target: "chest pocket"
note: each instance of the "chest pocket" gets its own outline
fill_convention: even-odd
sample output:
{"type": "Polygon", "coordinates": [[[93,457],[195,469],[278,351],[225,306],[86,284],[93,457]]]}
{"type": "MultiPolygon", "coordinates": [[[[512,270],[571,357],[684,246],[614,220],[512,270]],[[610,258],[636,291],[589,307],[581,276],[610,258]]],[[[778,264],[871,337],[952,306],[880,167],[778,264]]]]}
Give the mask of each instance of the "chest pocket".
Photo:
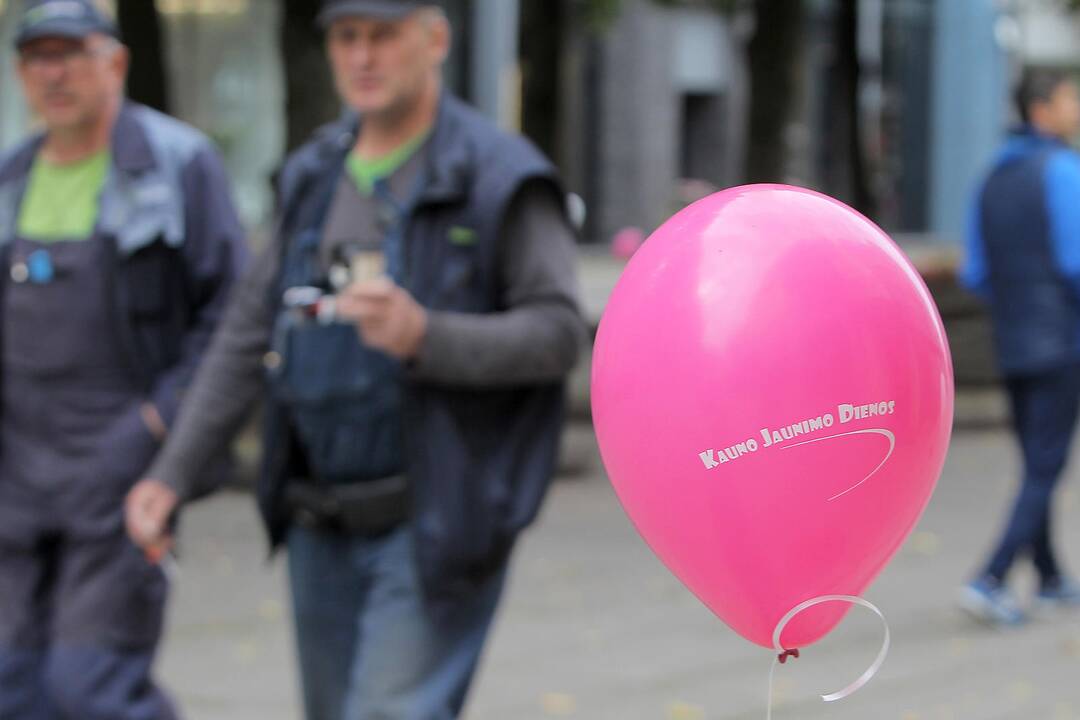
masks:
{"type": "Polygon", "coordinates": [[[99,226],[102,233],[112,239],[115,251],[119,256],[119,276],[133,320],[141,321],[156,320],[165,316],[169,309],[167,305],[182,277],[178,269],[183,266],[179,250],[184,240],[184,209],[179,190],[163,173],[155,171],[133,177],[115,169],[110,175],[101,196],[99,226]]]}
{"type": "Polygon", "coordinates": [[[363,402],[382,385],[398,383],[400,368],[397,360],[363,345],[353,324],[317,322],[282,306],[282,297],[291,288],[323,285],[318,267],[317,252],[321,237],[319,230],[310,229],[300,233],[288,247],[273,301],[280,308],[274,323],[272,345],[281,362],[269,369],[269,379],[279,400],[293,406],[324,410],[342,402],[363,402]]]}
{"type": "Polygon", "coordinates": [[[309,320],[298,320],[283,311],[279,316],[274,331],[273,345],[281,361],[269,371],[269,378],[274,387],[276,397],[290,406],[324,410],[341,403],[364,403],[384,385],[397,385],[400,373],[399,363],[385,354],[366,347],[360,340],[356,328],[348,324],[322,324],[309,320]]]}
{"type": "MultiPolygon", "coordinates": [[[[272,343],[280,361],[267,372],[274,398],[289,408],[294,427],[308,455],[308,464],[319,478],[332,482],[376,479],[399,472],[403,459],[401,417],[401,371],[400,362],[363,344],[353,324],[321,324],[284,309],[276,316],[272,343]]],[[[277,293],[283,293],[287,288],[312,284],[317,278],[315,254],[321,234],[313,230],[301,233],[289,247],[277,293]]]]}
{"type": "Polygon", "coordinates": [[[108,179],[100,200],[100,227],[103,232],[115,238],[118,251],[123,255],[130,255],[158,240],[168,246],[176,248],[182,245],[185,231],[184,208],[179,188],[159,172],[133,178],[115,170],[108,179]]]}
{"type": "Polygon", "coordinates": [[[308,456],[308,463],[318,478],[331,482],[363,481],[381,478],[399,472],[403,461],[401,369],[397,361],[362,344],[353,325],[337,324],[324,325],[310,321],[291,322],[283,312],[274,336],[281,362],[271,373],[271,385],[277,399],[288,407],[295,428],[308,456]]]}
{"type": "Polygon", "coordinates": [[[414,267],[413,276],[421,279],[414,292],[429,307],[439,310],[474,313],[493,310],[488,285],[485,279],[489,277],[479,233],[464,213],[448,212],[430,216],[421,215],[415,219],[415,229],[411,234],[409,245],[414,262],[423,268],[414,267]]]}
{"type": "Polygon", "coordinates": [[[439,284],[439,304],[446,309],[462,311],[478,311],[477,303],[479,270],[478,252],[475,247],[452,246],[447,248],[441,280],[439,284]]]}

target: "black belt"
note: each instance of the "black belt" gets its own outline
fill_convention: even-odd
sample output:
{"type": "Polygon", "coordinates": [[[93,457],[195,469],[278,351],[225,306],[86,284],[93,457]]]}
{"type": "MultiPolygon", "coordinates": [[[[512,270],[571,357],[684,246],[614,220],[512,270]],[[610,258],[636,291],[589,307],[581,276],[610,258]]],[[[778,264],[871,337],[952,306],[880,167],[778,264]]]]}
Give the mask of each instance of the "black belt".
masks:
{"type": "Polygon", "coordinates": [[[346,484],[317,484],[304,479],[293,480],[287,485],[285,497],[294,522],[305,527],[367,537],[376,537],[386,534],[406,522],[412,515],[412,487],[405,476],[398,475],[372,481],[346,484]]]}

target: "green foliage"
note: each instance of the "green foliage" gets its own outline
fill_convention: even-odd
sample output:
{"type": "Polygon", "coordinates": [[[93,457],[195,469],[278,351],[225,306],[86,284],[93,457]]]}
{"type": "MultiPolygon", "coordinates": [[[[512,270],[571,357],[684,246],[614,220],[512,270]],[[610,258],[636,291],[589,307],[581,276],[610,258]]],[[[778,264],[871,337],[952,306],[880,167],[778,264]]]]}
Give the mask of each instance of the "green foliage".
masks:
{"type": "Polygon", "coordinates": [[[669,6],[698,7],[702,7],[718,11],[724,13],[731,13],[743,6],[747,5],[750,0],[653,0],[658,4],[669,6]]]}
{"type": "Polygon", "coordinates": [[[619,14],[621,4],[621,0],[576,0],[576,10],[584,22],[591,30],[601,31],[611,24],[619,14]]]}

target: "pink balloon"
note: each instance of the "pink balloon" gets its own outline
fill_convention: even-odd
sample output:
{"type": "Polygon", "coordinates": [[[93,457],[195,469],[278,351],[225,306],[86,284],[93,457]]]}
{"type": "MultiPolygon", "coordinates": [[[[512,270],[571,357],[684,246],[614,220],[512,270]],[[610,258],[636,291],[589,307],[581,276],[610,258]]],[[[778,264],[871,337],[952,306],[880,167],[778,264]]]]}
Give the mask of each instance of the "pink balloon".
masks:
{"type": "MultiPolygon", "coordinates": [[[[771,648],[773,630],[785,614],[803,601],[825,595],[861,595],[898,549],[926,507],[942,468],[950,437],[953,408],[952,366],[944,329],[928,289],[906,257],[876,225],[842,203],[806,189],[761,184],[719,192],[684,209],[657,230],[629,262],[607,306],[597,335],[592,372],[593,417],[605,467],[627,513],[656,554],[719,617],[750,641],[771,648]]],[[[784,648],[800,648],[819,640],[837,625],[850,606],[829,602],[795,616],[780,638],[784,648]]]]}
{"type": "Polygon", "coordinates": [[[620,259],[629,259],[642,245],[646,239],[644,232],[640,228],[632,227],[628,227],[622,229],[616,233],[612,240],[611,251],[614,256],[620,259]]]}

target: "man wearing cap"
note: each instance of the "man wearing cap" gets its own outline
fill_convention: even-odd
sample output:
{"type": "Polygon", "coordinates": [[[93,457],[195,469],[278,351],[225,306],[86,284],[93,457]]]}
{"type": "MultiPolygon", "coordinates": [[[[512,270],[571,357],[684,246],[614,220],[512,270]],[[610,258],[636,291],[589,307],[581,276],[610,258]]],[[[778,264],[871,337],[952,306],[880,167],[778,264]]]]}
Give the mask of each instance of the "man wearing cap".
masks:
{"type": "Polygon", "coordinates": [[[320,14],[336,86],[348,112],[288,159],[281,176],[276,240],[239,287],[171,435],[145,479],[128,496],[128,526],[133,538],[149,547],[164,540],[168,517],[187,495],[210,451],[235,433],[251,404],[265,388],[264,471],[258,491],[272,542],[287,544],[299,658],[308,720],[444,720],[459,715],[497,603],[515,537],[534,518],[552,474],[562,420],[563,380],[574,363],[585,332],[577,305],[574,237],[552,165],[524,140],[500,131],[441,87],[441,69],[450,45],[450,26],[436,3],[398,0],[326,0],[320,14]]]}
{"type": "Polygon", "coordinates": [[[112,21],[89,0],[36,0],[26,3],[16,38],[19,74],[27,100],[44,130],[0,158],[0,485],[0,719],[84,718],[157,720],[176,717],[170,703],[151,681],[151,663],[161,631],[167,581],[124,532],[123,499],[149,464],[178,411],[180,398],[208,342],[243,254],[243,236],[219,159],[207,140],[191,128],[122,98],[129,57],[112,21]]]}

